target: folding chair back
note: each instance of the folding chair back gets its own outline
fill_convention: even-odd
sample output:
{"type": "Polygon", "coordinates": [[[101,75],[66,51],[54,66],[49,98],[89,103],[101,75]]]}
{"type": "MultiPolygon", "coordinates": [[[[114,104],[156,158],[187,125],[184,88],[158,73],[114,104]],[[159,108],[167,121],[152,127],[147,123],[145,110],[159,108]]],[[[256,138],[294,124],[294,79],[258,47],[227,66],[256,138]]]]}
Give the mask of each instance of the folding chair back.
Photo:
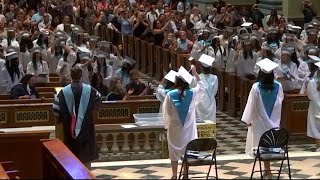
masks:
{"type": "Polygon", "coordinates": [[[198,138],[200,139],[195,139],[189,142],[186,148],[186,151],[206,151],[215,150],[217,146],[217,141],[213,138],[198,138]]]}
{"type": "Polygon", "coordinates": [[[259,143],[259,147],[270,148],[283,148],[287,146],[289,139],[289,134],[287,130],[283,128],[274,128],[265,132],[261,137],[259,143]]]}

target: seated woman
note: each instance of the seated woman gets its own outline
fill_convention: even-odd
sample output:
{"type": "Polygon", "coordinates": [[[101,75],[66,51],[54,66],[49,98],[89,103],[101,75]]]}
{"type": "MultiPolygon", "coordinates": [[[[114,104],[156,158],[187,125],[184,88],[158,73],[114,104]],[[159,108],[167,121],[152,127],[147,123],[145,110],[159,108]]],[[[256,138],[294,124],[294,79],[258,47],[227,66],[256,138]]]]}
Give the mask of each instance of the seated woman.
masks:
{"type": "Polygon", "coordinates": [[[113,101],[122,100],[126,100],[128,97],[130,95],[134,92],[132,91],[134,90],[130,89],[127,94],[123,88],[122,89],[122,84],[120,80],[116,78],[113,78],[110,83],[109,89],[109,93],[106,98],[107,101],[113,101]]]}
{"type": "Polygon", "coordinates": [[[10,99],[34,99],[39,98],[39,94],[36,90],[35,87],[36,81],[37,83],[37,78],[35,75],[27,74],[21,79],[21,80],[19,84],[16,85],[11,89],[10,94],[10,99]]]}
{"type": "Polygon", "coordinates": [[[146,95],[151,94],[150,91],[150,86],[147,86],[139,80],[139,71],[134,69],[132,70],[131,70],[129,74],[131,82],[126,86],[126,90],[129,91],[131,89],[133,89],[133,91],[132,95],[146,95]]]}
{"type": "Polygon", "coordinates": [[[103,83],[103,78],[101,74],[99,73],[94,73],[92,77],[91,84],[91,86],[95,88],[102,96],[107,96],[109,92],[108,93],[108,89],[103,83]]]}
{"type": "Polygon", "coordinates": [[[31,50],[31,62],[28,63],[27,68],[27,74],[35,74],[37,77],[37,81],[40,82],[49,82],[49,70],[47,62],[42,59],[41,53],[41,49],[40,47],[36,47],[32,49],[31,50]]]}

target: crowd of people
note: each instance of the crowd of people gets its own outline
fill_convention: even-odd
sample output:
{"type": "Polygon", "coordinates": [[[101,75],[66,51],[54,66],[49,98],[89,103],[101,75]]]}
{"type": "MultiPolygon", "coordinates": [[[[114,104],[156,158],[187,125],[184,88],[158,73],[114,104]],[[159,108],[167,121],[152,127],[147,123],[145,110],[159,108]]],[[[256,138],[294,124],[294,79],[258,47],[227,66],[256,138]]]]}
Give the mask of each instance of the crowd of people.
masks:
{"type": "MultiPolygon", "coordinates": [[[[10,98],[39,98],[35,88],[37,82],[49,82],[49,74],[57,74],[64,87],[70,83],[73,70],[77,81],[90,85],[109,101],[118,100],[125,100],[131,95],[141,95],[154,94],[150,86],[139,81],[139,72],[135,67],[135,59],[121,56],[121,44],[100,40],[99,27],[104,26],[122,34],[134,36],[175,52],[190,55],[191,68],[189,72],[182,67],[176,72],[172,70],[163,79],[156,92],[157,97],[163,104],[162,109],[168,130],[169,152],[173,168],[172,178],[176,178],[177,161],[189,141],[196,138],[195,119],[206,119],[216,121],[216,112],[215,97],[218,87],[218,77],[212,74],[212,67],[235,73],[239,76],[245,76],[251,79],[256,78],[258,82],[250,92],[248,103],[242,119],[251,127],[253,114],[257,113],[262,122],[271,122],[255,133],[256,137],[269,128],[279,127],[283,91],[307,94],[311,101],[308,118],[308,135],[320,140],[320,131],[318,119],[320,80],[318,70],[320,38],[320,22],[310,0],[302,0],[301,12],[304,16],[304,25],[299,27],[273,9],[266,18],[256,3],[250,9],[236,7],[221,0],[214,1],[212,5],[200,10],[197,3],[185,0],[160,0],[156,1],[146,0],[129,1],[121,0],[114,1],[98,0],[64,0],[38,1],[28,0],[24,1],[8,0],[4,4],[0,18],[0,69],[0,94],[10,94],[10,98]],[[269,71],[262,64],[266,63],[275,66],[269,71]],[[199,76],[196,70],[196,65],[200,63],[202,68],[199,76]],[[76,24],[79,19],[85,22],[83,27],[76,24]],[[93,27],[93,34],[89,34],[89,27],[93,27]]],[[[253,144],[246,147],[257,146],[257,138],[253,144]]],[[[317,140],[318,150],[320,150],[320,141],[317,140]]],[[[92,99],[97,91],[92,91],[92,99]]],[[[252,128],[258,127],[252,124],[252,128]]]]}

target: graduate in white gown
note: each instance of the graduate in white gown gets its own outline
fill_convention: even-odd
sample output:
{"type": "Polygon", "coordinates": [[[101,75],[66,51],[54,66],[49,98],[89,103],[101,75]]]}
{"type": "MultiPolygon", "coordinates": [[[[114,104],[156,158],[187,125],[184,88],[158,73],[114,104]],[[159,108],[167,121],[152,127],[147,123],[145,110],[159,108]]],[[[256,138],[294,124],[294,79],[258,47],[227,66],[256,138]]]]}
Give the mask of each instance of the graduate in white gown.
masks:
{"type": "Polygon", "coordinates": [[[49,82],[49,70],[47,62],[43,60],[41,54],[42,48],[38,47],[34,47],[36,48],[31,49],[31,58],[32,58],[31,62],[28,63],[27,68],[27,74],[32,74],[37,76],[37,82],[49,82]]]}
{"type": "Polygon", "coordinates": [[[211,73],[211,67],[215,60],[215,58],[213,58],[204,54],[200,57],[199,62],[200,62],[202,66],[203,72],[199,75],[202,82],[204,83],[205,91],[202,99],[196,108],[196,116],[197,120],[199,119],[200,121],[204,120],[208,120],[212,121],[216,124],[216,101],[215,97],[217,93],[218,87],[218,79],[216,75],[212,74],[211,73]]]}
{"type": "Polygon", "coordinates": [[[75,66],[79,66],[82,71],[82,82],[85,84],[89,84],[90,86],[90,82],[88,66],[91,66],[92,62],[92,60],[90,58],[90,50],[85,47],[78,47],[78,58],[75,66]]]}
{"type": "Polygon", "coordinates": [[[111,65],[107,64],[106,57],[106,53],[99,51],[95,54],[96,59],[97,57],[97,62],[95,64],[93,68],[93,72],[96,73],[100,73],[103,79],[103,85],[106,85],[104,86],[109,87],[111,79],[112,79],[113,75],[113,69],[111,65]]]}
{"type": "Polygon", "coordinates": [[[170,71],[162,80],[158,86],[156,90],[156,97],[160,102],[160,106],[159,113],[162,113],[162,106],[167,93],[171,90],[172,90],[174,86],[176,81],[176,76],[179,74],[176,71],[172,70],[170,70],[170,71]]]}
{"type": "Polygon", "coordinates": [[[131,80],[129,76],[129,72],[134,68],[136,61],[129,57],[125,57],[123,61],[122,62],[122,67],[119,69],[115,71],[114,76],[115,77],[122,81],[122,87],[125,88],[129,84],[131,80]]]}
{"type": "Polygon", "coordinates": [[[171,161],[172,171],[172,178],[176,180],[177,174],[178,161],[185,152],[186,146],[189,142],[197,138],[198,138],[196,125],[195,108],[202,98],[204,91],[204,85],[196,71],[196,67],[193,65],[191,66],[192,74],[196,77],[197,81],[197,87],[189,89],[189,85],[194,77],[184,68],[181,66],[178,72],[179,76],[177,78],[176,84],[175,88],[168,93],[165,98],[163,105],[164,126],[167,131],[167,139],[168,143],[169,155],[171,161]]]}
{"type": "MultiPolygon", "coordinates": [[[[274,80],[274,75],[273,70],[279,65],[268,59],[265,59],[257,63],[261,69],[259,73],[258,80],[252,87],[248,97],[247,103],[241,119],[241,121],[245,122],[248,126],[248,130],[247,135],[245,152],[249,155],[253,156],[253,148],[258,147],[259,141],[263,133],[272,128],[280,127],[282,103],[284,96],[281,84],[274,80]]],[[[270,162],[264,161],[265,170],[270,170],[270,162]]]]}
{"type": "Polygon", "coordinates": [[[15,85],[19,84],[23,76],[23,73],[21,68],[19,68],[19,64],[18,55],[16,52],[13,52],[6,54],[6,61],[5,66],[1,69],[0,74],[0,94],[9,94],[11,90],[15,85]]]}
{"type": "MultiPolygon", "coordinates": [[[[307,90],[307,94],[310,101],[308,113],[307,124],[307,136],[308,136],[315,139],[317,147],[316,151],[320,153],[320,69],[318,69],[317,72],[317,76],[312,80],[308,83],[307,90]]],[[[318,67],[320,67],[320,62],[319,62],[314,64],[318,67]]]]}

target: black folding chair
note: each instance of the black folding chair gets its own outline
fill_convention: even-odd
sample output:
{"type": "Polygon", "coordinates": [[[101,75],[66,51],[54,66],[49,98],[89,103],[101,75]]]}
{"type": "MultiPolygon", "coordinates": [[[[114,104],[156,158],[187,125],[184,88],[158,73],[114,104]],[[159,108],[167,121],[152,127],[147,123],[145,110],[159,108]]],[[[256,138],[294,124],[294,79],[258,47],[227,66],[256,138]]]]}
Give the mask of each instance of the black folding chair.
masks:
{"type": "Polygon", "coordinates": [[[210,178],[209,177],[212,165],[216,166],[215,167],[215,171],[216,175],[215,178],[218,179],[217,165],[216,160],[216,153],[217,143],[215,139],[213,138],[198,138],[200,139],[196,139],[189,142],[186,148],[185,154],[181,158],[183,162],[182,163],[180,172],[179,177],[180,180],[182,175],[182,173],[184,178],[186,175],[188,180],[189,174],[200,174],[198,173],[189,173],[189,166],[196,166],[209,165],[209,168],[207,173],[206,174],[206,179],[210,178]],[[183,175],[183,171],[184,166],[188,166],[186,168],[185,167],[186,171],[183,175]]]}
{"type": "Polygon", "coordinates": [[[255,159],[250,179],[252,179],[254,173],[256,172],[260,172],[261,178],[262,180],[263,178],[263,174],[261,173],[266,171],[267,170],[262,170],[261,161],[280,161],[281,159],[281,165],[279,170],[269,170],[272,171],[277,171],[278,173],[278,178],[279,180],[283,164],[284,161],[287,160],[288,170],[289,179],[291,179],[290,163],[289,162],[288,147],[289,135],[287,130],[283,128],[274,128],[267,131],[261,136],[257,150],[254,151],[255,159]],[[257,160],[259,160],[259,164],[260,170],[258,171],[254,171],[256,163],[257,160]]]}

